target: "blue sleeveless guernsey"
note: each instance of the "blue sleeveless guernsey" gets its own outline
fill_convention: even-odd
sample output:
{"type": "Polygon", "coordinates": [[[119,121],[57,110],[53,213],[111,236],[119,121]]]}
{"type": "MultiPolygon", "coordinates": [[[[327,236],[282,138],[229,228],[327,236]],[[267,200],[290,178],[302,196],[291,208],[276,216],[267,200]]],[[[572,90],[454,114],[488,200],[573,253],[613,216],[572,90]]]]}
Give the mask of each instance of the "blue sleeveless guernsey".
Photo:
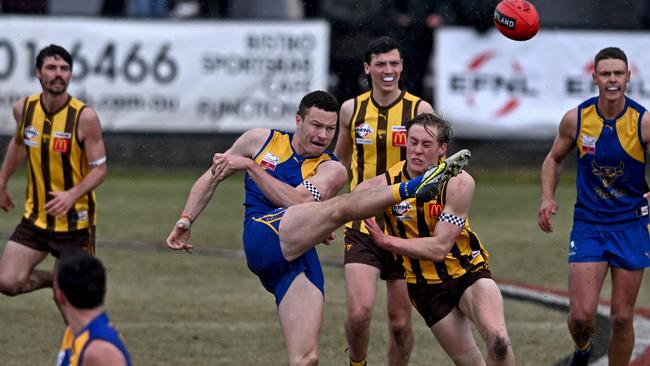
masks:
{"type": "Polygon", "coordinates": [[[649,191],[645,178],[645,167],[646,161],[645,144],[641,136],[641,120],[646,109],[627,96],[624,110],[613,119],[604,119],[598,108],[598,97],[592,97],[577,107],[578,123],[576,136],[577,154],[577,197],[574,213],[574,220],[599,225],[616,226],[620,224],[624,225],[648,214],[647,200],[642,195],[649,191]]]}

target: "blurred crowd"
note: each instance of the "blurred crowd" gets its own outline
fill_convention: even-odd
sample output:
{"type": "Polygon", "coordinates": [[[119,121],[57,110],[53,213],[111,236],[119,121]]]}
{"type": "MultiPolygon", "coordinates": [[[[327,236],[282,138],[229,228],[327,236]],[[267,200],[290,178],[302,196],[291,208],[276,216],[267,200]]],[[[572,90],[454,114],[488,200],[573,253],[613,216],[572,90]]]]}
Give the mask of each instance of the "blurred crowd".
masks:
{"type": "Polygon", "coordinates": [[[390,35],[401,42],[405,63],[403,79],[407,90],[428,100],[432,100],[430,60],[434,40],[433,32],[436,28],[446,25],[469,25],[482,32],[491,27],[494,8],[499,1],[492,0],[271,0],[0,0],[0,12],[8,14],[57,15],[76,15],[118,17],[195,19],[223,18],[228,19],[261,19],[278,20],[326,19],[331,25],[331,41],[330,64],[333,92],[339,100],[345,100],[358,94],[366,88],[363,70],[363,53],[369,40],[380,35],[390,35]]]}

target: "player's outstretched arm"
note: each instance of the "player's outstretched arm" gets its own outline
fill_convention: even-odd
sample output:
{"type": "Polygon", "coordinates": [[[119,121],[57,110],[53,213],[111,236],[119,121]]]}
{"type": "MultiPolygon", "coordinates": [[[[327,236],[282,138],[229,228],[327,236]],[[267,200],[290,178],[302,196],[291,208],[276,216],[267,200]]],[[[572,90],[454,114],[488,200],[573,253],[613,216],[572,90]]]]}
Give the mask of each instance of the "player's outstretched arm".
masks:
{"type": "Polygon", "coordinates": [[[191,232],[191,225],[198,217],[210,201],[219,183],[252,161],[251,158],[260,148],[270,133],[269,129],[256,128],[246,132],[236,140],[232,147],[222,154],[215,154],[212,166],[201,175],[193,185],[180,218],[175,224],[166,241],[168,248],[175,250],[184,250],[191,253],[193,245],[188,242],[191,232]]]}
{"type": "Polygon", "coordinates": [[[107,173],[107,166],[106,155],[99,118],[96,112],[91,107],[86,107],[81,112],[78,123],[78,137],[84,146],[84,150],[90,169],[88,173],[81,182],[70,189],[66,191],[56,192],[52,191],[47,193],[53,197],[44,207],[48,214],[55,216],[61,216],[67,214],[79,197],[94,189],[102,183],[107,173]]]}
{"type": "Polygon", "coordinates": [[[8,181],[20,164],[25,160],[26,152],[20,136],[19,135],[19,128],[23,115],[23,111],[25,99],[21,99],[14,104],[13,109],[13,115],[17,125],[15,134],[9,142],[4,160],[0,169],[0,208],[7,212],[16,206],[7,190],[8,181]]]}
{"type": "Polygon", "coordinates": [[[447,198],[443,213],[436,225],[434,231],[430,237],[406,239],[392,236],[385,234],[372,218],[364,221],[372,238],[379,246],[397,254],[417,259],[425,259],[433,261],[442,261],[452,247],[463,228],[474,196],[475,184],[473,179],[467,172],[462,172],[457,176],[450,179],[446,190],[447,198]]]}
{"type": "Polygon", "coordinates": [[[541,171],[541,201],[538,213],[538,225],[543,231],[548,233],[553,231],[553,224],[551,218],[557,211],[559,207],[555,199],[555,193],[561,174],[564,160],[568,154],[574,147],[574,138],[577,127],[577,109],[574,108],[566,113],[561,120],[558,133],[550,150],[543,163],[541,171]]]}

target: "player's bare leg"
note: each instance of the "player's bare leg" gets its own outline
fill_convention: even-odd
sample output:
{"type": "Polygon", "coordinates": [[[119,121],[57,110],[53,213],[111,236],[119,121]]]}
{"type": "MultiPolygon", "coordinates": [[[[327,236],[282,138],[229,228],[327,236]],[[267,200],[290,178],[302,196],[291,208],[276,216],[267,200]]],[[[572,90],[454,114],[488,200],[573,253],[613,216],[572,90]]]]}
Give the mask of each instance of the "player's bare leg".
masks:
{"type": "Polygon", "coordinates": [[[364,219],[382,213],[385,208],[408,197],[416,196],[421,199],[431,199],[438,190],[442,183],[459,174],[469,161],[471,155],[468,150],[462,150],[449,157],[441,164],[431,168],[423,175],[402,183],[391,186],[382,186],[369,188],[361,191],[356,191],[321,202],[313,202],[290,206],[281,220],[279,234],[281,245],[281,249],[286,260],[290,261],[298,257],[325,239],[329,234],[347,221],[364,219]]]}
{"type": "Polygon", "coordinates": [[[612,282],[611,309],[610,320],[612,333],[610,337],[608,356],[609,360],[609,365],[628,365],[630,361],[634,345],[635,337],[633,325],[633,313],[636,300],[639,291],[643,276],[643,270],[629,271],[622,268],[612,268],[612,282]]]}
{"type": "Polygon", "coordinates": [[[53,273],[49,271],[33,269],[47,257],[48,253],[35,250],[13,241],[8,241],[1,259],[0,260],[0,292],[6,295],[13,296],[33,291],[41,288],[52,287],[53,279],[53,273]]]}
{"type": "Polygon", "coordinates": [[[449,355],[455,365],[462,366],[485,366],[485,363],[473,336],[469,319],[463,315],[458,308],[454,308],[450,313],[431,327],[432,332],[445,352],[449,355]]]}
{"type": "Polygon", "coordinates": [[[347,263],[344,267],[346,281],[347,307],[347,312],[348,316],[345,323],[345,330],[348,343],[348,350],[350,359],[354,361],[360,361],[366,359],[370,333],[370,327],[376,292],[376,283],[379,276],[379,269],[370,265],[359,263],[347,263]]]}
{"type": "Polygon", "coordinates": [[[411,322],[411,305],[405,280],[400,279],[386,281],[387,289],[387,309],[389,326],[389,344],[388,357],[390,366],[408,365],[411,353],[413,347],[414,339],[411,322]]]}
{"type": "Polygon", "coordinates": [[[569,269],[568,284],[570,307],[569,315],[567,320],[568,328],[576,346],[576,350],[569,364],[575,364],[586,363],[590,355],[591,339],[595,331],[595,315],[597,311],[600,294],[603,283],[608,271],[609,265],[605,262],[595,262],[593,263],[571,263],[569,269]],[[585,358],[584,362],[578,359],[585,358]]]}
{"type": "Polygon", "coordinates": [[[318,341],[323,315],[323,296],[319,289],[310,282],[302,272],[292,283],[279,305],[278,312],[287,348],[290,366],[305,366],[317,365],[319,360],[318,341]]]}
{"type": "Polygon", "coordinates": [[[354,192],[332,198],[322,202],[314,202],[290,206],[284,215],[280,224],[279,235],[283,254],[286,260],[290,261],[298,257],[322,241],[333,231],[350,220],[359,220],[380,214],[387,207],[395,202],[391,186],[382,186],[354,192]]]}
{"type": "Polygon", "coordinates": [[[459,305],[461,312],[471,320],[476,326],[486,344],[487,354],[486,361],[488,365],[515,365],[515,360],[505,321],[503,300],[499,289],[493,279],[483,278],[478,280],[467,289],[462,296],[459,305]]]}

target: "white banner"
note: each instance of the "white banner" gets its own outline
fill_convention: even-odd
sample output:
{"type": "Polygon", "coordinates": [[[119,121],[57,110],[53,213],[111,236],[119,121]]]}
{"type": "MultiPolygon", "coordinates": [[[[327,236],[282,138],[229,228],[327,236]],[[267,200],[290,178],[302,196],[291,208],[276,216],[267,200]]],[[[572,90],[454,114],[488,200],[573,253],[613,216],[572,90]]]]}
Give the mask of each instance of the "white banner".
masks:
{"type": "Polygon", "coordinates": [[[646,45],[650,34],[639,32],[555,31],[543,30],[533,39],[525,42],[510,41],[495,30],[482,36],[470,29],[445,28],[436,32],[434,68],[436,72],[435,93],[436,109],[452,122],[457,136],[497,139],[506,137],[521,138],[548,138],[556,135],[559,122],[566,111],[576,106],[585,99],[598,94],[597,87],[592,83],[593,59],[597,52],[603,48],[612,46],[621,48],[626,52],[632,77],[626,94],[650,109],[650,49],[646,45]]]}
{"type": "Polygon", "coordinates": [[[74,57],[73,77],[69,90],[71,94],[85,101],[99,111],[104,131],[168,131],[198,132],[209,131],[240,132],[255,126],[294,130],[295,115],[300,99],[309,91],[327,88],[329,49],[329,26],[322,21],[298,22],[135,21],[86,18],[2,17],[0,23],[0,133],[11,133],[15,127],[10,107],[17,99],[40,91],[40,86],[33,75],[33,65],[36,54],[43,47],[53,43],[65,47],[74,57]]]}

